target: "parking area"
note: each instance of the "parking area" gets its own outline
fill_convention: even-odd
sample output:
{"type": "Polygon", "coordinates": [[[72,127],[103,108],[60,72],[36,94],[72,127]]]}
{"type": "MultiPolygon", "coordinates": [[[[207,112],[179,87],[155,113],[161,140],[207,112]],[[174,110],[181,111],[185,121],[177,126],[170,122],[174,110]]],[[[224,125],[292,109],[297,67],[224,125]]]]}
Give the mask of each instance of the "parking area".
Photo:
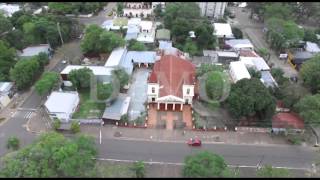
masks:
{"type": "Polygon", "coordinates": [[[135,69],[133,73],[130,87],[128,91],[128,95],[132,98],[131,99],[128,111],[129,120],[133,120],[137,118],[141,115],[141,113],[145,112],[146,110],[145,102],[147,101],[147,82],[148,76],[151,71],[150,69],[142,68],[138,68],[140,69],[135,69]]]}

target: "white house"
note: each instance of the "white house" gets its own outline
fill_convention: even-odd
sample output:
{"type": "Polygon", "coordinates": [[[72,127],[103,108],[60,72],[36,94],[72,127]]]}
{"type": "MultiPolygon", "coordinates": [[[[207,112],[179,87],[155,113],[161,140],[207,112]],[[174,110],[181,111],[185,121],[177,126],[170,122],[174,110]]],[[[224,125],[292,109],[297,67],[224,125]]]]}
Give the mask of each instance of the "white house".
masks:
{"type": "Polygon", "coordinates": [[[124,4],[123,15],[127,17],[146,17],[150,16],[153,12],[152,3],[150,2],[127,2],[125,3],[124,4]]]}
{"type": "Polygon", "coordinates": [[[8,105],[11,101],[12,94],[11,90],[13,86],[13,83],[11,82],[0,82],[0,109],[2,109],[8,105]]]}
{"type": "Polygon", "coordinates": [[[201,15],[203,16],[210,17],[216,19],[222,18],[224,16],[225,10],[227,6],[227,2],[197,2],[198,6],[199,4],[201,15]]]}
{"type": "Polygon", "coordinates": [[[233,61],[235,62],[230,62],[229,71],[229,73],[234,83],[235,83],[240,80],[245,78],[250,79],[251,77],[251,76],[247,69],[245,65],[242,61],[233,61]]]}
{"type": "Polygon", "coordinates": [[[141,21],[140,24],[140,32],[138,36],[137,41],[139,41],[143,43],[153,43],[155,39],[155,28],[152,21],[141,21]]]}
{"type": "Polygon", "coordinates": [[[224,43],[232,49],[237,51],[240,50],[254,50],[254,47],[250,40],[246,39],[234,39],[230,40],[224,41],[226,42],[224,43]]]}
{"type": "Polygon", "coordinates": [[[47,112],[52,119],[57,118],[62,122],[68,123],[71,118],[72,118],[72,114],[75,112],[80,100],[79,96],[77,92],[61,92],[55,91],[50,94],[50,95],[45,103],[45,105],[47,112]]]}
{"type": "Polygon", "coordinates": [[[232,30],[230,24],[226,23],[215,23],[213,24],[214,28],[214,33],[217,37],[218,38],[233,39],[235,38],[232,32],[232,30]]]}

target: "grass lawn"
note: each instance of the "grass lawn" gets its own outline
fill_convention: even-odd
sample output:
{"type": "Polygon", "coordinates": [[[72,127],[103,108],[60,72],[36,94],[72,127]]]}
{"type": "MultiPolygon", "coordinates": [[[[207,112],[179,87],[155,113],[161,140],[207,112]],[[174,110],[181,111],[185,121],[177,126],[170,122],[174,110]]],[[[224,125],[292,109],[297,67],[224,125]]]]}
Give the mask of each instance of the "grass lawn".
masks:
{"type": "Polygon", "coordinates": [[[101,118],[101,116],[102,116],[106,106],[105,103],[98,103],[90,99],[90,91],[88,90],[82,91],[84,90],[80,91],[79,90],[80,98],[80,106],[77,111],[73,114],[73,118],[101,118]]]}
{"type": "Polygon", "coordinates": [[[117,178],[131,178],[135,177],[135,175],[134,171],[131,170],[132,166],[132,164],[130,163],[126,163],[108,162],[103,162],[99,161],[101,162],[97,162],[96,167],[97,167],[96,172],[96,176],[102,178],[116,177],[117,178]]]}
{"type": "Polygon", "coordinates": [[[127,26],[128,22],[128,19],[126,18],[117,18],[113,20],[113,24],[116,26],[127,26]]]}

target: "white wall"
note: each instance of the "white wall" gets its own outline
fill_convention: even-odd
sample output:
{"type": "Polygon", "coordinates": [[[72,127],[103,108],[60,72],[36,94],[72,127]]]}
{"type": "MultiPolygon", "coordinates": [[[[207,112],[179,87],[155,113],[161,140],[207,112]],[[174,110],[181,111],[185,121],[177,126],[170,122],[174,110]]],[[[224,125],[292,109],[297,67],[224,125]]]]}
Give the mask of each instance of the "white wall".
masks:
{"type": "Polygon", "coordinates": [[[200,8],[200,12],[202,16],[205,16],[212,17],[217,19],[223,17],[225,11],[226,5],[227,7],[227,2],[199,2],[198,4],[200,8]]]}
{"type": "Polygon", "coordinates": [[[147,91],[148,101],[148,102],[152,102],[152,98],[156,98],[154,99],[157,100],[159,93],[159,84],[155,83],[148,83],[147,91]],[[155,88],[155,93],[152,93],[152,88],[155,88]]]}
{"type": "Polygon", "coordinates": [[[190,104],[192,104],[192,100],[194,95],[194,85],[183,85],[183,98],[185,102],[188,98],[189,105],[190,104]],[[188,95],[187,92],[188,88],[190,91],[190,92],[188,95]]]}

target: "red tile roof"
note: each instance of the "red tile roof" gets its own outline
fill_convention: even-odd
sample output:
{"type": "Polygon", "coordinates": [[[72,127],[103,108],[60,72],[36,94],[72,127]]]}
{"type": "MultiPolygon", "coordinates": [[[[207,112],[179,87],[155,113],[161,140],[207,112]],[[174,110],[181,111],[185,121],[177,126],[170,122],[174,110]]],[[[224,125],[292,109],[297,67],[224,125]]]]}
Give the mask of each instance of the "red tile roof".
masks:
{"type": "Polygon", "coordinates": [[[153,70],[149,77],[148,82],[151,83],[159,83],[160,88],[159,97],[161,97],[169,95],[173,95],[182,98],[182,84],[194,85],[195,81],[196,81],[195,76],[195,66],[189,61],[181,58],[174,55],[163,55],[160,60],[155,63],[153,70]]]}
{"type": "Polygon", "coordinates": [[[273,116],[272,123],[272,127],[275,128],[289,128],[300,129],[304,129],[304,121],[297,113],[293,113],[293,112],[288,113],[282,112],[284,113],[279,113],[273,116]]]}
{"type": "Polygon", "coordinates": [[[239,54],[240,52],[240,56],[247,57],[258,57],[260,56],[253,51],[251,50],[240,50],[239,54]]]}

